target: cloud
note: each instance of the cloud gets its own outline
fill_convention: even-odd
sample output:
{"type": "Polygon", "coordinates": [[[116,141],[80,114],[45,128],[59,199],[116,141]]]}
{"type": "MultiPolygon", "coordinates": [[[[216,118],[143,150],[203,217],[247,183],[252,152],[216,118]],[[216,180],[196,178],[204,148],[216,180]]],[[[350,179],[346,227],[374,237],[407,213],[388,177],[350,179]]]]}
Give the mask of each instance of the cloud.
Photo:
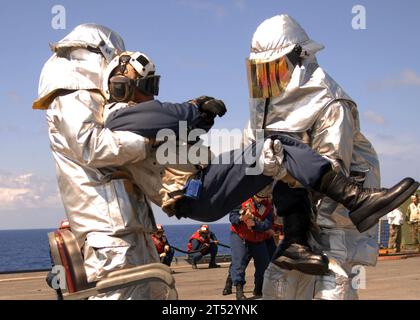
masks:
{"type": "Polygon", "coordinates": [[[234,6],[240,10],[242,11],[246,9],[246,0],[233,0],[234,6]]]}
{"type": "Polygon", "coordinates": [[[61,202],[57,186],[56,179],[45,178],[32,173],[24,173],[16,175],[9,173],[0,171],[0,211],[9,210],[18,210],[31,208],[52,207],[56,207],[61,206],[61,202]]]}
{"type": "Polygon", "coordinates": [[[371,139],[374,147],[379,155],[390,157],[394,157],[402,161],[412,161],[418,163],[418,159],[420,159],[420,141],[416,140],[414,136],[397,134],[399,135],[381,134],[374,134],[371,139]]]}
{"type": "Polygon", "coordinates": [[[390,89],[407,86],[415,86],[420,87],[420,75],[415,72],[417,71],[411,70],[406,70],[392,78],[388,78],[383,80],[377,81],[372,81],[369,85],[369,89],[376,91],[390,89]]]}
{"type": "Polygon", "coordinates": [[[227,11],[225,6],[218,4],[216,4],[210,1],[206,0],[199,0],[201,1],[193,0],[179,0],[176,2],[180,5],[189,7],[199,11],[205,11],[210,13],[214,15],[219,18],[223,17],[226,15],[227,11]]]}
{"type": "Polygon", "coordinates": [[[22,104],[24,100],[22,96],[17,93],[16,91],[8,91],[7,93],[6,91],[6,96],[10,102],[11,102],[16,105],[18,105],[22,104]]]}
{"type": "Polygon", "coordinates": [[[372,111],[368,110],[369,111],[364,112],[364,117],[369,121],[373,123],[381,125],[385,125],[386,123],[386,122],[385,118],[381,115],[372,111]]]}
{"type": "Polygon", "coordinates": [[[378,154],[380,162],[382,183],[383,186],[389,187],[393,185],[404,177],[412,177],[418,181],[420,178],[420,167],[419,163],[420,155],[420,139],[416,139],[413,135],[405,134],[404,135],[398,134],[391,135],[385,134],[376,134],[371,137],[371,141],[378,154]]]}

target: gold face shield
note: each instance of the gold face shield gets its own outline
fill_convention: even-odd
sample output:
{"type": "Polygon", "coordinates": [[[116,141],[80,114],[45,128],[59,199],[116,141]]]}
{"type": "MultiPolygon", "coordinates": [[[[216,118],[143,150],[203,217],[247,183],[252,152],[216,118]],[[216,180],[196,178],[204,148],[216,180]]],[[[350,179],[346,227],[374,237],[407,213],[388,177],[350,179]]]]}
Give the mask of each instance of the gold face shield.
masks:
{"type": "Polygon", "coordinates": [[[247,59],[246,61],[248,82],[250,95],[251,98],[267,98],[276,97],[282,94],[285,90],[290,81],[294,69],[294,65],[290,61],[286,55],[276,60],[270,61],[269,62],[258,60],[253,60],[247,59]]]}

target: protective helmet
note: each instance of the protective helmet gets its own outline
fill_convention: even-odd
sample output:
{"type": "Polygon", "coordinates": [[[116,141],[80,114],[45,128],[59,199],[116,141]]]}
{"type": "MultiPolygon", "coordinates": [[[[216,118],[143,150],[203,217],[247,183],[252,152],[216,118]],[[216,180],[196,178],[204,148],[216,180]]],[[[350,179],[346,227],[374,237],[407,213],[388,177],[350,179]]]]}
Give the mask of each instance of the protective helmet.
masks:
{"type": "Polygon", "coordinates": [[[251,51],[249,57],[246,61],[250,98],[269,98],[278,96],[284,92],[292,77],[293,72],[297,64],[300,63],[302,57],[311,55],[324,48],[323,46],[311,40],[303,29],[294,19],[287,15],[278,15],[264,21],[259,25],[252,38],[251,51]]]}
{"type": "Polygon", "coordinates": [[[164,229],[162,225],[161,224],[157,224],[156,228],[157,226],[157,232],[162,232],[163,234],[164,230],[164,229]]]}
{"type": "Polygon", "coordinates": [[[33,103],[32,108],[46,110],[62,89],[67,90],[98,90],[103,91],[103,76],[109,62],[117,55],[125,50],[123,39],[115,32],[105,26],[94,24],[83,24],[78,26],[62,39],[56,43],[50,45],[51,49],[54,53],[52,57],[45,63],[40,78],[38,93],[38,97],[33,103]]]}
{"type": "Polygon", "coordinates": [[[96,51],[104,56],[108,63],[117,55],[125,50],[124,42],[120,35],[105,26],[91,23],[86,24],[82,24],[78,26],[64,38],[58,42],[50,45],[52,51],[57,52],[62,49],[71,48],[86,48],[93,51],[98,50],[96,51]]]}
{"type": "Polygon", "coordinates": [[[160,76],[155,75],[155,65],[146,55],[140,52],[130,52],[126,51],[114,58],[108,66],[105,72],[104,81],[104,85],[103,85],[106,98],[119,102],[126,101],[132,94],[134,89],[135,89],[147,95],[158,95],[160,76]],[[135,70],[134,74],[130,75],[127,74],[130,69],[135,70]]]}
{"type": "Polygon", "coordinates": [[[199,230],[200,233],[208,233],[209,231],[209,226],[205,224],[201,226],[199,230]]]}
{"type": "Polygon", "coordinates": [[[324,46],[310,39],[304,29],[291,17],[285,14],[277,15],[264,21],[258,26],[253,36],[251,46],[251,51],[249,59],[256,60],[272,61],[284,56],[293,51],[296,45],[299,45],[302,49],[302,55],[314,54],[324,48],[324,46]]]}

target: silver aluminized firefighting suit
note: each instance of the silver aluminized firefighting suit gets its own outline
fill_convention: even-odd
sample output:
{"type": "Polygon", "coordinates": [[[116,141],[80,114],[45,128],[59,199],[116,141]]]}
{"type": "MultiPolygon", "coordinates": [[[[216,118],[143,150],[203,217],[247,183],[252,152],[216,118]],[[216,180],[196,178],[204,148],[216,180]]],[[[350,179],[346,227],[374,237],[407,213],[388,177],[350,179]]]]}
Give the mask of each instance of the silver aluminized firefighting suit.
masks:
{"type": "MultiPolygon", "coordinates": [[[[357,106],[335,81],[318,65],[314,54],[324,47],[311,40],[299,24],[288,15],[279,15],[265,21],[257,28],[252,40],[250,59],[266,61],[272,61],[290,53],[298,43],[302,49],[302,63],[294,68],[290,81],[284,91],[279,96],[268,98],[250,98],[250,122],[245,131],[245,139],[253,139],[256,129],[263,129],[268,133],[283,132],[306,143],[320,154],[330,160],[336,170],[340,170],[348,176],[352,171],[365,173],[367,178],[364,186],[379,186],[379,163],[374,149],[360,132],[357,106]]],[[[351,281],[350,274],[353,265],[375,265],[377,257],[377,243],[371,236],[372,230],[362,235],[358,232],[349,219],[347,210],[328,198],[324,198],[319,206],[317,222],[321,229],[322,248],[325,253],[336,260],[350,276],[343,281],[344,274],[319,277],[312,276],[293,271],[283,270],[271,263],[265,274],[264,291],[264,299],[347,299],[353,297],[355,292],[347,284],[351,281]]],[[[313,247],[318,245],[312,240],[313,247]]]]}
{"type": "MultiPolygon", "coordinates": [[[[142,193],[135,192],[127,179],[111,179],[115,167],[145,159],[146,140],[141,136],[128,132],[113,132],[103,127],[103,111],[105,100],[102,94],[102,74],[113,57],[125,49],[122,37],[105,27],[94,24],[85,24],[77,27],[63,39],[51,47],[54,53],[45,64],[41,74],[39,88],[39,98],[34,102],[33,109],[47,109],[47,116],[50,144],[55,161],[59,188],[64,206],[71,228],[83,253],[88,281],[96,281],[111,271],[126,267],[159,262],[159,258],[151,238],[155,225],[152,212],[148,202],[142,193]]],[[[161,298],[162,288],[157,284],[152,284],[125,288],[97,297],[113,299],[150,299],[161,298]]]]}
{"type": "MultiPolygon", "coordinates": [[[[282,300],[299,299],[316,299],[343,300],[358,299],[357,290],[360,284],[357,280],[363,281],[364,272],[359,266],[374,266],[377,260],[378,246],[375,237],[376,227],[362,234],[360,234],[349,219],[347,209],[328,198],[324,198],[319,204],[318,209],[317,223],[321,230],[320,241],[310,238],[311,247],[324,252],[330,259],[333,258],[337,262],[344,272],[340,273],[333,272],[323,276],[314,276],[294,271],[284,270],[271,263],[265,272],[264,291],[264,299],[278,299],[282,300]]],[[[358,134],[354,141],[353,159],[350,168],[352,172],[365,173],[364,187],[379,187],[380,181],[379,163],[375,151],[369,142],[362,134],[358,134]]]]}

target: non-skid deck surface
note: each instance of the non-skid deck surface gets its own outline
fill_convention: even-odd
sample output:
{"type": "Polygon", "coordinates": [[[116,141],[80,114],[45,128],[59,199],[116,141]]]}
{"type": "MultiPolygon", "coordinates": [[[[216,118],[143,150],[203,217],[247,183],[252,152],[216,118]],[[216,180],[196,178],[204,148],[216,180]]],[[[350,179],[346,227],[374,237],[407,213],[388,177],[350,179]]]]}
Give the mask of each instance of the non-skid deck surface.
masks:
{"type": "MultiPolygon", "coordinates": [[[[379,261],[375,268],[366,268],[367,273],[367,288],[359,291],[360,299],[408,299],[420,300],[420,256],[406,259],[379,261]]],[[[179,263],[172,266],[175,272],[176,286],[181,300],[197,299],[202,300],[233,300],[235,295],[221,296],[228,270],[229,263],[221,263],[222,268],[214,269],[208,269],[206,265],[201,264],[197,270],[193,270],[190,265],[179,259],[179,263]]],[[[36,299],[55,299],[54,293],[47,285],[45,281],[46,272],[32,272],[28,273],[0,274],[0,300],[9,299],[36,299]]],[[[247,283],[245,287],[245,293],[247,297],[252,297],[254,268],[251,262],[247,270],[247,283]]]]}

